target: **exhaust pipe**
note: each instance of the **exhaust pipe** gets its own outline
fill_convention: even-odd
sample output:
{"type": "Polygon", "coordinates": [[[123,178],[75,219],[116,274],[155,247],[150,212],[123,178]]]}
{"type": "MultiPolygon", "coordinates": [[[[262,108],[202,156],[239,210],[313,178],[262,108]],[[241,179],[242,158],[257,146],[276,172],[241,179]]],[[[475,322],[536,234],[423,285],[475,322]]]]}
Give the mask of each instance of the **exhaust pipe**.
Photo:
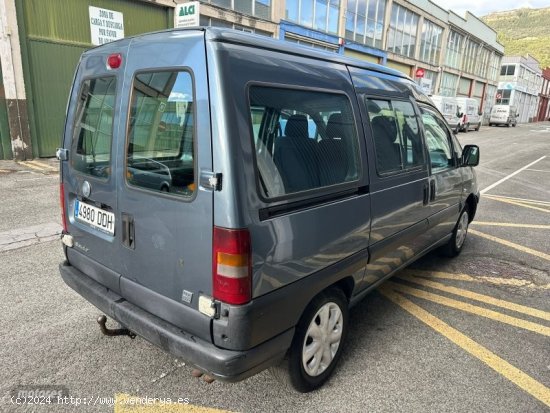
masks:
{"type": "Polygon", "coordinates": [[[111,329],[107,328],[106,324],[107,318],[104,314],[98,317],[97,321],[100,327],[101,333],[105,335],[110,337],[117,336],[124,336],[124,335],[128,336],[132,339],[135,339],[136,334],[125,328],[111,329]]]}
{"type": "Polygon", "coordinates": [[[192,376],[196,378],[201,378],[202,376],[203,381],[204,381],[209,384],[213,383],[215,380],[216,379],[208,375],[197,369],[193,369],[191,373],[192,376]]]}

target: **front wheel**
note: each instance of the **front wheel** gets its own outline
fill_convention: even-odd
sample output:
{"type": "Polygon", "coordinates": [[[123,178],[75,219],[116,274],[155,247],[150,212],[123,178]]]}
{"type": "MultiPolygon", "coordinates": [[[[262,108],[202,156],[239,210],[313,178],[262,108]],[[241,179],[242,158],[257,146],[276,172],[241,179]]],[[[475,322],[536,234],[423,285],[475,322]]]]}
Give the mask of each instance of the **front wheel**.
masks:
{"type": "Polygon", "coordinates": [[[469,216],[467,206],[462,211],[460,215],[457,223],[453,231],[452,236],[448,243],[442,247],[442,253],[448,257],[454,257],[460,254],[463,248],[467,235],[469,224],[469,216]]]}
{"type": "Polygon", "coordinates": [[[304,393],[317,389],[330,377],[341,355],[343,344],[347,335],[348,317],[348,302],[342,291],[336,288],[332,288],[320,294],[310,303],[299,321],[289,352],[281,365],[272,369],[277,378],[284,380],[289,380],[293,388],[298,391],[304,393]],[[279,374],[281,369],[285,370],[283,374],[279,374]]]}

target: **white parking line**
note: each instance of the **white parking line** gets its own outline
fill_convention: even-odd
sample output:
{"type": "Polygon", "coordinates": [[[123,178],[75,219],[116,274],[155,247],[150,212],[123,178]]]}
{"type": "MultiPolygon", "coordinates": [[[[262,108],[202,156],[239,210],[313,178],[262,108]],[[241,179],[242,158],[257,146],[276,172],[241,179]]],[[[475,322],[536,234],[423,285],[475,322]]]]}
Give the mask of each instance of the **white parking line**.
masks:
{"type": "Polygon", "coordinates": [[[480,194],[484,194],[502,183],[535,164],[542,160],[546,158],[546,156],[542,156],[542,157],[527,165],[521,168],[509,175],[503,178],[482,190],[480,194]]]}

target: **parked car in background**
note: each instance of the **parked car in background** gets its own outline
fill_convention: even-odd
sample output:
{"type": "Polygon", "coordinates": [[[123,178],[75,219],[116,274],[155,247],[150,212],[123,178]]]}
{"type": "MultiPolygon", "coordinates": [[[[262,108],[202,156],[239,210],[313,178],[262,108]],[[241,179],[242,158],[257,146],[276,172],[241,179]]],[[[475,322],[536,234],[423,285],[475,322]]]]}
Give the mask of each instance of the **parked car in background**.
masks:
{"type": "Polygon", "coordinates": [[[457,96],[456,101],[458,106],[458,110],[462,115],[461,127],[461,131],[466,132],[472,129],[476,131],[479,131],[482,121],[482,114],[478,100],[474,98],[458,97],[457,96]]]}
{"type": "Polygon", "coordinates": [[[516,106],[510,105],[495,105],[492,109],[490,118],[489,122],[489,126],[505,125],[508,127],[513,126],[514,128],[517,124],[517,120],[519,116],[516,106]]]}
{"type": "Polygon", "coordinates": [[[454,133],[458,133],[462,128],[462,124],[463,116],[459,116],[458,105],[456,98],[444,96],[436,95],[429,96],[435,105],[439,110],[443,116],[445,120],[454,133]]]}

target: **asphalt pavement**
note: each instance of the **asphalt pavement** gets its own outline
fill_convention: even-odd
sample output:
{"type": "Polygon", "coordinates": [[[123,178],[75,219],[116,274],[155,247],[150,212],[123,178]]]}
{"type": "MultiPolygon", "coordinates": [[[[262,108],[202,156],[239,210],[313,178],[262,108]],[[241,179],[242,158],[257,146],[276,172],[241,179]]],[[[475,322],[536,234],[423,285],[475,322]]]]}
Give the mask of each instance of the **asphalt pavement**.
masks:
{"type": "Polygon", "coordinates": [[[481,147],[481,163],[476,169],[483,196],[461,256],[448,260],[432,252],[392,278],[350,311],[350,331],[341,362],[331,380],[319,390],[305,395],[286,390],[268,371],[236,384],[215,382],[210,384],[191,376],[191,368],[141,339],[103,337],[95,321],[100,312],[65,285],[58,274],[58,265],[63,259],[59,235],[58,178],[54,160],[20,164],[0,160],[0,366],[0,411],[156,412],[161,411],[211,412],[220,409],[237,412],[427,412],[548,412],[550,405],[550,122],[507,128],[483,127],[480,131],[458,134],[461,144],[475,143],[481,147]],[[11,396],[25,387],[61,389],[64,396],[52,404],[16,404],[11,396]]]}

